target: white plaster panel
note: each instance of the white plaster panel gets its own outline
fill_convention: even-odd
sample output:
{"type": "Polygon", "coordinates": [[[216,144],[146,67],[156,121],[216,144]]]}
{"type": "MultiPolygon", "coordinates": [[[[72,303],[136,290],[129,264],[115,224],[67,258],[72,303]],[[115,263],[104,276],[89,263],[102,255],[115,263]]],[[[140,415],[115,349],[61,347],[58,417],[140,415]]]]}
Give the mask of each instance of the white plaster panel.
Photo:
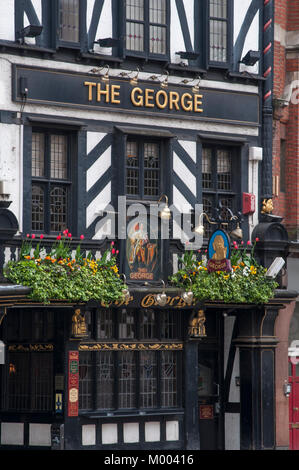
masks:
{"type": "MultiPolygon", "coordinates": [[[[259,51],[259,24],[260,12],[258,11],[255,16],[251,24],[248,32],[245,39],[244,46],[241,56],[241,60],[245,55],[250,50],[259,51]]],[[[247,66],[243,64],[240,64],[240,72],[245,70],[251,73],[259,73],[259,69],[262,61],[258,61],[254,66],[247,66]]]]}
{"type": "Polygon", "coordinates": [[[86,222],[88,228],[98,215],[99,215],[98,212],[102,210],[110,203],[111,199],[111,183],[109,182],[100,194],[91,202],[87,208],[86,213],[86,222]]]}
{"type": "Polygon", "coordinates": [[[182,31],[178,14],[175,0],[171,0],[171,11],[170,34],[170,45],[171,63],[178,63],[182,61],[182,60],[179,56],[174,53],[180,51],[185,51],[185,46],[182,31]]]}
{"type": "Polygon", "coordinates": [[[0,1],[0,40],[10,40],[15,41],[15,28],[14,24],[15,19],[14,6],[14,0],[9,0],[3,1],[0,1]]]}
{"type": "Polygon", "coordinates": [[[124,442],[127,443],[135,443],[139,442],[139,423],[125,423],[123,424],[123,428],[124,442]]]}
{"type": "Polygon", "coordinates": [[[109,147],[95,162],[87,171],[87,174],[86,179],[87,177],[86,187],[87,191],[98,181],[105,172],[111,165],[111,147],[109,147]]]}
{"type": "Polygon", "coordinates": [[[177,142],[183,147],[186,152],[192,159],[196,164],[197,159],[197,155],[196,152],[197,148],[197,144],[196,141],[183,141],[181,140],[177,142]]]}
{"type": "Polygon", "coordinates": [[[29,445],[34,446],[51,446],[51,424],[31,423],[29,425],[29,445]]]}
{"type": "Polygon", "coordinates": [[[4,445],[24,445],[24,423],[8,423],[2,422],[1,425],[1,444],[4,445]]]}
{"type": "Polygon", "coordinates": [[[236,0],[234,3],[234,44],[238,36],[246,14],[250,5],[252,0],[236,0]]]}
{"type": "Polygon", "coordinates": [[[102,444],[115,444],[118,442],[117,425],[118,424],[113,424],[107,423],[109,424],[103,424],[102,427],[102,444]]]}
{"type": "Polygon", "coordinates": [[[82,445],[85,446],[91,446],[96,444],[96,425],[94,424],[90,424],[92,425],[82,425],[82,445]]]}
{"type": "Polygon", "coordinates": [[[184,0],[184,6],[188,25],[191,42],[191,43],[194,49],[194,23],[198,23],[198,19],[194,18],[194,0],[184,0]]]}
{"type": "Polygon", "coordinates": [[[148,442],[155,442],[160,441],[160,422],[148,422],[146,423],[145,424],[145,441],[148,442]]]}
{"type": "Polygon", "coordinates": [[[92,132],[87,132],[87,155],[91,152],[98,143],[104,138],[106,134],[102,133],[92,132]]]}
{"type": "Polygon", "coordinates": [[[174,151],[173,158],[173,169],[194,195],[196,196],[196,178],[191,172],[188,168],[181,160],[174,151]]]}
{"type": "Polygon", "coordinates": [[[173,185],[173,204],[178,210],[182,212],[186,212],[192,207],[190,203],[186,200],[179,190],[177,189],[175,185],[173,185]]]}
{"type": "Polygon", "coordinates": [[[21,226],[21,212],[20,208],[22,207],[22,145],[19,145],[23,138],[23,126],[11,125],[1,123],[0,128],[0,180],[7,182],[12,203],[10,209],[14,214],[21,226]]]}
{"type": "MultiPolygon", "coordinates": [[[[108,38],[112,37],[112,4],[111,0],[105,0],[104,2],[102,11],[96,34],[95,40],[99,39],[108,38]]],[[[106,48],[101,47],[97,44],[94,44],[94,52],[105,55],[112,55],[112,48],[106,48]]]]}
{"type": "Polygon", "coordinates": [[[177,421],[167,421],[166,424],[166,440],[169,441],[175,441],[179,440],[179,422],[177,421]]]}

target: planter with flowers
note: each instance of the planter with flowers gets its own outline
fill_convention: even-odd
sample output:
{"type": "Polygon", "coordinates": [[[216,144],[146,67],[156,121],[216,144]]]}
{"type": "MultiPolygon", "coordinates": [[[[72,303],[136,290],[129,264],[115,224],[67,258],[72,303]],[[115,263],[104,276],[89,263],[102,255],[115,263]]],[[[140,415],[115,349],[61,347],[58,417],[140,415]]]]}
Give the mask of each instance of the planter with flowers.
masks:
{"type": "MultiPolygon", "coordinates": [[[[114,242],[112,242],[110,248],[104,252],[100,259],[96,259],[91,253],[84,256],[82,252],[80,242],[74,252],[71,248],[71,241],[72,237],[67,229],[59,235],[48,253],[41,245],[44,236],[40,234],[40,239],[37,243],[35,249],[32,246],[32,240],[37,238],[33,235],[27,235],[27,240],[22,244],[18,261],[9,261],[4,269],[4,275],[9,281],[26,286],[31,287],[31,292],[29,296],[32,300],[47,304],[52,300],[58,300],[72,302],[87,302],[91,300],[99,301],[107,304],[122,299],[124,284],[118,272],[116,257],[118,253],[114,247],[114,242]]],[[[83,241],[84,235],[79,238],[83,241]]]]}
{"type": "Polygon", "coordinates": [[[260,304],[267,303],[270,299],[274,297],[274,292],[278,285],[274,280],[266,277],[266,273],[267,269],[260,265],[254,257],[254,251],[256,243],[260,240],[256,239],[253,245],[248,240],[247,245],[242,242],[239,246],[235,241],[233,244],[233,250],[230,258],[232,268],[231,272],[224,272],[220,271],[212,272],[208,272],[205,256],[200,250],[196,253],[190,251],[186,251],[180,260],[181,264],[181,269],[170,278],[171,282],[178,287],[190,290],[191,287],[194,297],[198,301],[219,301],[225,303],[245,303],[260,304]]]}

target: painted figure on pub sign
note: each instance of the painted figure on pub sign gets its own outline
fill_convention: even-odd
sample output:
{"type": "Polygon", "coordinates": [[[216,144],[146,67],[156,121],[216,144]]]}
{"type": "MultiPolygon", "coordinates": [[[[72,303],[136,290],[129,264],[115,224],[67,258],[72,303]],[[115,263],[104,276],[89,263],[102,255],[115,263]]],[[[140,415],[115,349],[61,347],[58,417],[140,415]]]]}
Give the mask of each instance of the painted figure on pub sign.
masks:
{"type": "Polygon", "coordinates": [[[222,229],[217,229],[211,236],[209,241],[208,248],[208,255],[209,259],[207,268],[209,272],[218,271],[224,271],[228,272],[231,271],[231,265],[229,257],[230,255],[230,243],[228,234],[222,229]]]}

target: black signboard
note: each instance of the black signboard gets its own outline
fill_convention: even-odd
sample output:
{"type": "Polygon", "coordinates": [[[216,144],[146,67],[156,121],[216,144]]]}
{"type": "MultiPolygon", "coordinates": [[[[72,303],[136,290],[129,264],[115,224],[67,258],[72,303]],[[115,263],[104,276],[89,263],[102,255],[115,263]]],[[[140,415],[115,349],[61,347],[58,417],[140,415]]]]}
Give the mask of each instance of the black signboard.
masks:
{"type": "Polygon", "coordinates": [[[191,87],[169,84],[167,88],[161,88],[161,83],[153,80],[141,81],[132,86],[127,78],[115,77],[109,77],[109,81],[103,81],[101,75],[92,73],[87,74],[18,65],[13,65],[13,75],[12,100],[21,102],[24,98],[24,88],[28,89],[26,99],[26,103],[45,104],[59,106],[73,107],[81,109],[92,109],[148,115],[161,115],[179,119],[183,117],[193,119],[233,122],[250,125],[257,125],[259,121],[259,99],[258,94],[223,90],[202,88],[199,92],[193,93],[191,87]]]}

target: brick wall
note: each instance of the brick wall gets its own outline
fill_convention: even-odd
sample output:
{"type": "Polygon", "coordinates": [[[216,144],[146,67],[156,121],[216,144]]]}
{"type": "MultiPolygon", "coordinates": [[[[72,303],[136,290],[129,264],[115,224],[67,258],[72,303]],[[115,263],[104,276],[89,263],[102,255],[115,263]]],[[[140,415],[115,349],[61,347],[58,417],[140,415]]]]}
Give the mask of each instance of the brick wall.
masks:
{"type": "MultiPolygon", "coordinates": [[[[278,197],[274,197],[274,209],[273,213],[284,217],[284,222],[292,239],[299,239],[299,104],[295,102],[290,102],[286,108],[280,109],[274,108],[273,135],[273,176],[281,177],[281,166],[282,142],[285,141],[285,191],[280,190],[278,197]]],[[[299,65],[299,43],[296,48],[288,46],[288,33],[299,31],[299,0],[275,0],[275,28],[274,61],[274,82],[273,91],[275,99],[284,97],[286,87],[298,77],[299,65]]],[[[299,89],[297,98],[299,98],[299,89]]]]}

